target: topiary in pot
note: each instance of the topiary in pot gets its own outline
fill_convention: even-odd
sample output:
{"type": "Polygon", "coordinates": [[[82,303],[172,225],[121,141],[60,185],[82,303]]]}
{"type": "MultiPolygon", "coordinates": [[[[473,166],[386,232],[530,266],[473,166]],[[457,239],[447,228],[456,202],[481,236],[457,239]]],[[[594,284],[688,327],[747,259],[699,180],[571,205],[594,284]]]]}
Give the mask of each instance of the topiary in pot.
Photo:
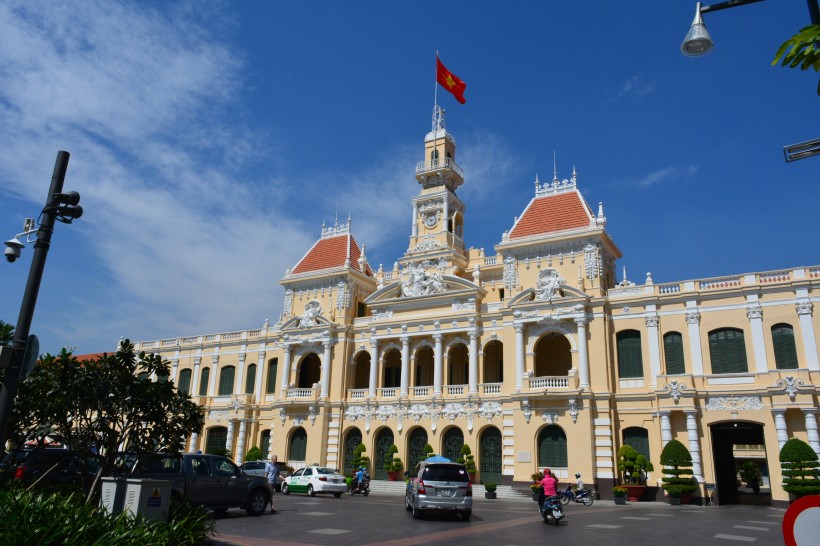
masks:
{"type": "Polygon", "coordinates": [[[428,458],[433,456],[434,455],[434,451],[433,447],[429,444],[425,444],[423,449],[425,454],[425,458],[428,458]]]}
{"type": "Polygon", "coordinates": [[[389,446],[389,447],[385,455],[384,460],[383,466],[385,470],[392,471],[393,469],[393,460],[395,455],[398,451],[397,445],[393,444],[389,446]]]}
{"type": "Polygon", "coordinates": [[[820,493],[820,469],[818,469],[818,456],[808,444],[797,438],[792,438],[786,442],[780,452],[779,459],[781,463],[783,478],[783,489],[799,498],[803,496],[820,493]]]}
{"type": "Polygon", "coordinates": [[[683,495],[687,495],[691,494],[697,490],[697,481],[692,475],[690,468],[692,467],[692,458],[690,453],[684,444],[676,440],[672,440],[667,443],[662,452],[660,458],[660,462],[664,467],[663,472],[665,475],[662,479],[662,487],[669,494],[670,498],[679,498],[683,495]]]}

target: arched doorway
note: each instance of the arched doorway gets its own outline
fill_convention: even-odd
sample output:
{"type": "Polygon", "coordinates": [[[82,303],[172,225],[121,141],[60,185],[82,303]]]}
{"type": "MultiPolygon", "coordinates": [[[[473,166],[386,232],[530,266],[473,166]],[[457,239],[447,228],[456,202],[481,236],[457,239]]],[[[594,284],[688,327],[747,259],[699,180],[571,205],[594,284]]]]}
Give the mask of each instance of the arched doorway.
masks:
{"type": "Polygon", "coordinates": [[[310,388],[316,383],[320,382],[320,372],[321,362],[319,358],[314,352],[304,357],[299,368],[297,388],[310,388]]]}
{"type": "Polygon", "coordinates": [[[483,352],[483,374],[482,383],[503,383],[503,343],[498,340],[493,340],[486,345],[483,352]]]}
{"type": "Polygon", "coordinates": [[[498,484],[502,482],[502,443],[501,432],[495,427],[489,427],[481,433],[479,452],[479,460],[480,482],[485,483],[492,482],[498,484]]]}
{"type": "Polygon", "coordinates": [[[538,435],[538,467],[567,468],[568,464],[567,447],[567,440],[566,435],[562,428],[556,425],[550,425],[543,428],[538,435]]]}
{"type": "Polygon", "coordinates": [[[384,356],[383,379],[383,388],[396,388],[400,387],[401,375],[401,352],[396,349],[389,349],[384,356]]]}
{"type": "Polygon", "coordinates": [[[414,386],[433,386],[434,359],[433,350],[429,347],[425,346],[417,351],[415,358],[415,363],[414,386]]]}
{"type": "Polygon", "coordinates": [[[442,455],[452,461],[455,461],[461,457],[461,450],[464,444],[464,437],[462,431],[457,427],[449,427],[443,437],[442,451],[442,455]]]}
{"type": "Polygon", "coordinates": [[[376,437],[374,448],[374,455],[372,459],[374,464],[373,473],[374,479],[383,480],[387,480],[387,472],[384,468],[384,462],[390,446],[394,444],[394,436],[392,430],[384,428],[379,431],[376,437]]]}
{"type": "Polygon", "coordinates": [[[369,380],[371,361],[370,353],[363,351],[357,354],[354,360],[353,389],[367,389],[369,386],[369,380]]]}
{"type": "Polygon", "coordinates": [[[424,446],[428,443],[428,437],[425,429],[418,427],[411,432],[408,438],[408,462],[407,469],[413,470],[417,463],[425,458],[424,446]]]}
{"type": "Polygon", "coordinates": [[[303,462],[306,460],[307,442],[307,434],[304,428],[299,427],[292,432],[288,454],[288,461],[296,461],[303,462]]]}
{"type": "Polygon", "coordinates": [[[344,444],[344,449],[343,472],[345,476],[350,476],[353,472],[353,461],[355,457],[354,453],[356,448],[362,441],[362,435],[360,430],[354,427],[347,432],[344,444]]]}
{"type": "Polygon", "coordinates": [[[450,348],[448,352],[448,374],[447,385],[466,385],[469,381],[468,364],[469,358],[467,346],[460,343],[450,348]]]}
{"type": "Polygon", "coordinates": [[[768,485],[768,463],[766,457],[764,431],[763,426],[757,423],[741,421],[733,421],[710,425],[715,471],[715,483],[719,504],[756,504],[771,505],[771,493],[768,485]],[[747,460],[754,460],[763,478],[763,486],[757,494],[742,485],[738,485],[738,476],[741,465],[747,460]]]}
{"type": "Polygon", "coordinates": [[[567,376],[572,366],[571,349],[571,345],[567,338],[560,334],[553,332],[542,336],[535,345],[535,377],[556,376],[567,376]]]}

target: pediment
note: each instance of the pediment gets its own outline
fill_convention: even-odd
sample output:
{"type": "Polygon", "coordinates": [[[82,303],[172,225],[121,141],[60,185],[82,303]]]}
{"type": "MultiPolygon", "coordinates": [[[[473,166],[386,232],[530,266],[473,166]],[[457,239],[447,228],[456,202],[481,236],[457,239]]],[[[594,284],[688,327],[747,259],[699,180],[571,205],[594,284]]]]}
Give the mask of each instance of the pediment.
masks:
{"type": "Polygon", "coordinates": [[[281,327],[282,330],[301,330],[319,327],[326,327],[331,326],[334,324],[323,316],[313,317],[314,323],[309,323],[305,325],[302,325],[303,317],[296,316],[283,323],[281,327]]]}
{"type": "Polygon", "coordinates": [[[367,305],[372,306],[388,302],[395,305],[404,302],[411,303],[442,299],[450,300],[454,298],[462,298],[466,295],[482,298],[487,293],[484,289],[472,282],[456,276],[442,275],[438,280],[442,286],[432,286],[429,290],[419,284],[409,286],[407,282],[396,281],[386,285],[369,296],[365,301],[367,305]]]}
{"type": "Polygon", "coordinates": [[[561,284],[554,290],[549,293],[535,288],[530,288],[517,295],[508,302],[508,307],[512,307],[523,304],[538,303],[560,305],[570,302],[581,300],[586,301],[590,299],[589,295],[578,289],[565,284],[561,284]]]}

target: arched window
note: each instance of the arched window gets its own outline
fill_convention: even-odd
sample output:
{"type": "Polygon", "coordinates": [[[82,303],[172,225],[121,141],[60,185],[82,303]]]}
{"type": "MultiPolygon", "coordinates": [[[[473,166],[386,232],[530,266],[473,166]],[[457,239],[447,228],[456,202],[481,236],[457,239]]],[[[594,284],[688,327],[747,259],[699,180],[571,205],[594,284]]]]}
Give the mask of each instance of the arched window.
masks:
{"type": "Polygon", "coordinates": [[[462,431],[456,427],[450,427],[445,434],[443,440],[443,444],[442,455],[450,460],[455,461],[461,457],[461,450],[464,444],[464,437],[462,431]]]}
{"type": "Polygon", "coordinates": [[[434,357],[433,350],[429,347],[425,346],[417,351],[415,359],[415,386],[433,386],[434,357]]]}
{"type": "Polygon", "coordinates": [[[353,467],[353,463],[355,456],[355,449],[362,441],[362,435],[360,430],[354,427],[347,432],[344,444],[344,458],[343,462],[344,474],[348,476],[352,475],[354,469],[353,467]]]}
{"type": "Polygon", "coordinates": [[[538,437],[538,467],[558,467],[565,468],[568,466],[567,445],[567,440],[565,432],[558,425],[550,425],[541,430],[538,437]]]}
{"type": "Polygon", "coordinates": [[[307,434],[304,428],[300,427],[293,431],[291,438],[288,460],[297,461],[306,461],[307,434]]]}
{"type": "Polygon", "coordinates": [[[666,374],[670,375],[679,374],[685,374],[685,368],[682,335],[678,332],[669,332],[663,337],[666,366],[666,374]]]}
{"type": "Polygon", "coordinates": [[[636,330],[625,330],[617,334],[618,369],[620,378],[643,378],[642,356],[640,332],[636,330]]]}
{"type": "Polygon", "coordinates": [[[629,445],[636,450],[639,454],[643,455],[646,459],[651,461],[649,446],[648,433],[647,429],[640,427],[630,427],[623,430],[623,443],[629,445]]]}
{"type": "Polygon", "coordinates": [[[192,373],[190,369],[185,369],[180,371],[177,387],[178,392],[185,394],[190,394],[190,389],[191,377],[192,373]]]}
{"type": "Polygon", "coordinates": [[[744,373],[748,373],[748,368],[745,343],[743,331],[739,329],[729,328],[725,328],[712,331],[709,334],[709,342],[710,356],[713,374],[744,373]]]}
{"type": "Polygon", "coordinates": [[[498,340],[493,340],[486,345],[484,349],[483,364],[484,364],[483,371],[484,369],[483,383],[499,383],[503,382],[503,343],[498,340]]]}
{"type": "Polygon", "coordinates": [[[541,337],[535,345],[535,377],[556,376],[562,377],[567,375],[572,366],[571,346],[567,338],[560,334],[553,332],[541,337]]]}
{"type": "Polygon", "coordinates": [[[401,352],[396,349],[391,349],[384,355],[383,374],[383,387],[388,388],[396,388],[400,387],[401,377],[401,352]]]}
{"type": "Polygon", "coordinates": [[[257,366],[254,364],[250,364],[247,369],[245,387],[245,394],[253,394],[255,389],[255,384],[256,372],[257,366]]]}
{"type": "Polygon", "coordinates": [[[431,164],[432,166],[436,166],[438,165],[439,155],[439,150],[435,149],[431,151],[430,158],[431,164]]]}
{"type": "Polygon", "coordinates": [[[227,451],[226,445],[228,436],[227,435],[227,427],[214,427],[208,430],[205,452],[209,454],[222,455],[226,455],[227,451]]]}
{"type": "Polygon", "coordinates": [[[450,348],[448,352],[448,385],[465,385],[469,382],[468,363],[469,359],[467,345],[459,344],[450,348]]]}
{"type": "Polygon", "coordinates": [[[321,363],[319,358],[315,353],[311,353],[302,360],[299,370],[297,388],[310,388],[316,383],[320,382],[320,369],[321,363]]]}
{"type": "Polygon", "coordinates": [[[772,326],[772,338],[776,364],[776,368],[781,370],[790,369],[798,369],[798,364],[797,355],[793,329],[791,325],[782,323],[772,326]]]}
{"type": "Polygon", "coordinates": [[[274,358],[269,361],[268,368],[268,372],[266,380],[266,394],[272,394],[276,392],[276,381],[278,362],[278,358],[274,358]]]}
{"type": "Polygon", "coordinates": [[[210,373],[210,369],[207,367],[201,370],[200,382],[199,385],[199,396],[207,396],[210,373]]]}
{"type": "Polygon", "coordinates": [[[354,361],[356,366],[353,369],[353,383],[352,388],[357,389],[364,389],[369,387],[369,374],[371,362],[371,356],[367,351],[362,351],[357,354],[354,361]]]}
{"type": "Polygon", "coordinates": [[[231,395],[233,391],[235,376],[235,367],[231,366],[225,366],[220,371],[218,394],[219,396],[231,395]]]}

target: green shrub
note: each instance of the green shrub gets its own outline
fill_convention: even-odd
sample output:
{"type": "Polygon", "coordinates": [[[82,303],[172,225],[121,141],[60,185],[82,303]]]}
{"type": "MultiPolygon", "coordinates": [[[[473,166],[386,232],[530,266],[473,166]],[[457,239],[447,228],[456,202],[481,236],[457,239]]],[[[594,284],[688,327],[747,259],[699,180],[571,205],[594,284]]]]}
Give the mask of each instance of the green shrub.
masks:
{"type": "Polygon", "coordinates": [[[799,497],[801,496],[820,493],[820,470],[818,470],[818,456],[811,447],[800,439],[792,438],[786,442],[780,452],[780,459],[783,477],[783,489],[799,497]]]}
{"type": "Polygon", "coordinates": [[[625,443],[618,451],[618,469],[621,473],[622,483],[636,485],[645,485],[646,481],[646,472],[650,472],[654,470],[653,464],[631,446],[625,443]]]}
{"type": "Polygon", "coordinates": [[[256,446],[252,446],[248,451],[245,457],[244,461],[255,461],[262,460],[263,458],[261,450],[256,446]]]}
{"type": "Polygon", "coordinates": [[[491,493],[496,491],[497,487],[497,484],[493,482],[485,482],[484,485],[486,491],[491,493]]]}
{"type": "Polygon", "coordinates": [[[423,450],[425,454],[425,458],[433,457],[434,453],[434,449],[429,443],[424,445],[423,450]]]}
{"type": "Polygon", "coordinates": [[[677,440],[671,440],[666,445],[661,454],[660,460],[664,467],[663,472],[666,476],[662,478],[663,485],[662,486],[672,498],[678,498],[682,495],[693,493],[697,488],[697,482],[691,474],[692,458],[690,453],[686,446],[677,440]]]}

